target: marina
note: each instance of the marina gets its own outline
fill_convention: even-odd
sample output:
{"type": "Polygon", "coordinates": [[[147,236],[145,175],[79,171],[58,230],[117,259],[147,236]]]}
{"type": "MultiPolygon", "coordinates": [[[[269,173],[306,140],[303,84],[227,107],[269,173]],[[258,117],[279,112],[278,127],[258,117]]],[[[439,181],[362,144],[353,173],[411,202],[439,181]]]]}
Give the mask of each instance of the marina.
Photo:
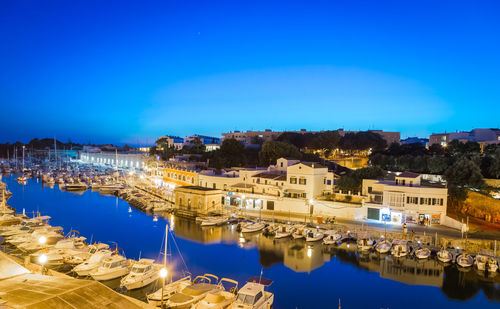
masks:
{"type": "MultiPolygon", "coordinates": [[[[256,222],[239,224],[223,222],[216,217],[196,221],[167,214],[160,216],[138,210],[116,196],[104,195],[96,191],[88,190],[77,194],[52,187],[43,186],[40,180],[31,178],[20,184],[13,175],[1,178],[13,195],[7,203],[21,213],[50,216],[51,226],[61,226],[66,234],[76,229],[89,243],[98,242],[108,243],[110,248],[117,246],[121,248],[126,259],[145,260],[141,265],[156,264],[161,266],[163,258],[165,228],[167,228],[182,255],[176,254],[173,249],[168,255],[170,267],[169,272],[174,280],[183,278],[187,269],[192,275],[214,274],[220,278],[230,278],[243,285],[250,278],[260,274],[275,281],[268,289],[274,296],[274,308],[311,308],[310,299],[325,307],[334,305],[341,299],[343,308],[365,307],[375,302],[379,307],[396,307],[407,299],[397,295],[432,295],[434,304],[445,306],[451,303],[458,308],[466,308],[478,304],[485,308],[498,306],[500,299],[500,277],[491,271],[486,274],[473,265],[458,267],[452,263],[442,263],[425,248],[414,248],[406,256],[403,249],[394,249],[394,241],[383,247],[383,251],[393,248],[398,254],[381,254],[372,249],[363,250],[363,246],[357,248],[355,239],[340,242],[337,233],[326,233],[302,226],[293,229],[286,226],[264,230],[263,223],[256,222]],[[363,289],[367,299],[355,296],[362,287],[370,282],[370,289],[363,289]],[[299,234],[304,237],[291,237],[290,233],[299,234]],[[382,297],[388,291],[392,291],[390,297],[382,297]]],[[[131,289],[120,287],[124,281],[120,276],[111,280],[101,281],[112,289],[144,301],[162,286],[157,277],[152,277],[151,284],[131,289]]],[[[100,268],[94,268],[82,274],[89,278],[98,273],[100,268]]],[[[404,308],[419,308],[419,304],[408,302],[404,308]]],[[[466,261],[454,251],[452,257],[466,261]]],[[[363,243],[363,237],[359,236],[358,243],[363,243]]],[[[365,235],[366,243],[373,241],[365,235]]],[[[408,244],[400,241],[401,246],[408,244]]]]}

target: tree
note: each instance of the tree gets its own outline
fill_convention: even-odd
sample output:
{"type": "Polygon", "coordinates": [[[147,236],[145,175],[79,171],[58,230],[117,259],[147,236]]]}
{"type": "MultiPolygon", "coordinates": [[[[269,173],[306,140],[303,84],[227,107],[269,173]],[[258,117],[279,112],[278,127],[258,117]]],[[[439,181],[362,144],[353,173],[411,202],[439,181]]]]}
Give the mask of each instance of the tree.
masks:
{"type": "Polygon", "coordinates": [[[368,168],[363,168],[355,170],[348,174],[343,176],[338,180],[337,185],[341,190],[349,191],[353,192],[361,190],[362,182],[363,179],[377,179],[382,178],[385,174],[383,170],[378,167],[366,167],[368,168]]]}
{"type": "Polygon", "coordinates": [[[448,167],[448,160],[446,157],[440,156],[435,156],[428,158],[427,163],[428,169],[431,174],[439,174],[439,175],[443,174],[448,167]]]}
{"type": "Polygon", "coordinates": [[[448,184],[449,194],[451,198],[459,202],[464,201],[467,197],[467,189],[470,188],[482,189],[485,185],[480,169],[473,161],[463,156],[454,162],[445,172],[444,177],[448,184]]]}
{"type": "Polygon", "coordinates": [[[374,151],[379,151],[385,149],[387,145],[386,141],[379,134],[371,132],[360,132],[356,133],[349,133],[345,135],[340,139],[338,147],[346,151],[360,151],[372,149],[374,151]]]}
{"type": "Polygon", "coordinates": [[[276,162],[277,159],[281,157],[290,157],[299,159],[303,156],[298,149],[298,148],[293,145],[284,142],[268,140],[263,143],[259,155],[260,164],[264,166],[270,165],[276,162]]]}
{"type": "Polygon", "coordinates": [[[220,148],[220,154],[225,162],[226,166],[232,167],[233,166],[242,166],[244,159],[244,145],[240,142],[235,139],[231,138],[232,139],[225,139],[222,144],[220,148]]]}
{"type": "Polygon", "coordinates": [[[428,150],[430,155],[444,155],[445,153],[445,151],[443,147],[439,144],[432,144],[429,148],[428,150]]]}

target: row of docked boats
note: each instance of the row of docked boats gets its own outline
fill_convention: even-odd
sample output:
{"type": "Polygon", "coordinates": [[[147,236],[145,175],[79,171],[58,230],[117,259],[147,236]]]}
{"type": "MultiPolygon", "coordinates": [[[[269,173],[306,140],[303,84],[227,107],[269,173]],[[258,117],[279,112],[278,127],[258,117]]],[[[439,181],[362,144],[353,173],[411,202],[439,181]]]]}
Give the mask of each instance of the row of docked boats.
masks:
{"type": "Polygon", "coordinates": [[[168,212],[172,212],[173,208],[172,204],[149,193],[145,191],[134,188],[125,188],[121,189],[117,192],[117,196],[126,201],[132,206],[138,209],[145,211],[151,211],[157,213],[168,212]]]}
{"type": "MultiPolygon", "coordinates": [[[[498,259],[493,252],[485,251],[487,250],[479,251],[474,257],[472,254],[456,249],[443,247],[438,250],[433,250],[428,247],[422,246],[419,242],[415,243],[405,240],[400,239],[390,240],[381,239],[373,245],[374,250],[381,254],[390,254],[397,258],[408,256],[412,256],[417,259],[422,260],[431,258],[433,255],[439,261],[443,263],[454,263],[458,266],[463,268],[474,267],[481,272],[486,272],[490,274],[494,274],[499,270],[498,259]]],[[[372,248],[366,248],[366,250],[370,250],[372,248]]]]}
{"type": "Polygon", "coordinates": [[[259,277],[251,277],[241,289],[238,289],[238,282],[234,280],[226,278],[219,279],[218,277],[212,274],[205,274],[195,277],[192,281],[190,275],[184,277],[180,279],[167,284],[162,288],[153,293],[147,295],[147,299],[150,304],[158,307],[162,306],[166,308],[216,309],[231,308],[260,309],[271,309],[274,301],[274,294],[265,289],[272,284],[272,280],[259,277]]]}
{"type": "MultiPolygon", "coordinates": [[[[85,237],[81,237],[77,231],[72,231],[66,235],[61,234],[62,228],[51,226],[48,222],[51,217],[39,215],[33,218],[15,214],[12,209],[2,214],[4,220],[0,220],[0,239],[12,254],[28,256],[31,262],[41,264],[45,267],[59,269],[70,269],[76,276],[90,278],[100,281],[119,279],[121,290],[133,290],[142,288],[158,281],[160,277],[160,270],[163,265],[155,263],[153,259],[140,259],[136,261],[126,258],[124,254],[104,243],[87,244],[85,237]]],[[[242,288],[238,290],[238,282],[227,278],[220,279],[215,275],[206,274],[197,277],[193,280],[188,276],[169,283],[164,288],[146,296],[149,302],[154,305],[162,304],[167,308],[254,308],[258,309],[271,308],[275,296],[265,289],[272,281],[262,278],[252,277],[242,288]]],[[[219,222],[216,217],[210,219],[219,222]]]]}

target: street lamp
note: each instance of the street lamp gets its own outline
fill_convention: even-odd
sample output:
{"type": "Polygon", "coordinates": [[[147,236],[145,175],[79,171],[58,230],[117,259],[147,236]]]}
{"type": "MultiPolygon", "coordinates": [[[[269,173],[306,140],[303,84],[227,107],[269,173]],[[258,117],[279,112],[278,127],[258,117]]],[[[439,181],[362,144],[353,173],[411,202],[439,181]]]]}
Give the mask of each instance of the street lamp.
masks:
{"type": "Polygon", "coordinates": [[[44,253],[39,256],[38,261],[41,265],[42,269],[41,267],[41,272],[43,275],[44,271],[44,266],[48,259],[47,255],[44,253]]]}
{"type": "Polygon", "coordinates": [[[41,236],[40,238],[39,236],[38,242],[42,245],[44,245],[45,244],[47,240],[45,236],[41,236]]]}
{"type": "Polygon", "coordinates": [[[159,274],[162,279],[162,285],[161,300],[161,304],[160,308],[163,308],[164,288],[165,282],[165,278],[166,278],[168,274],[168,270],[164,267],[162,269],[161,267],[159,274]]]}

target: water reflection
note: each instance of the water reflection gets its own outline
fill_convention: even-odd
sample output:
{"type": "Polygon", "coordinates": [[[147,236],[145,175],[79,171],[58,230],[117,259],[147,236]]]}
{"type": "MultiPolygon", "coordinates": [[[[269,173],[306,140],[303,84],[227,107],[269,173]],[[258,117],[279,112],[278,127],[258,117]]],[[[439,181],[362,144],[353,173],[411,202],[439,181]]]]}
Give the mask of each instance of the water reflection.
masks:
{"type": "Polygon", "coordinates": [[[236,232],[234,226],[202,228],[193,221],[181,218],[174,218],[175,230],[175,236],[205,244],[223,243],[236,244],[243,248],[257,248],[259,253],[259,261],[263,268],[268,268],[282,264],[297,273],[309,273],[322,267],[325,263],[335,259],[343,263],[348,263],[368,272],[378,273],[381,278],[388,279],[410,285],[434,286],[440,288],[449,299],[465,300],[473,298],[479,291],[483,292],[489,300],[500,301],[500,276],[485,277],[471,268],[466,272],[452,265],[446,265],[434,259],[418,260],[411,258],[395,258],[390,255],[381,255],[375,252],[359,254],[354,243],[350,244],[346,243],[339,246],[326,246],[321,243],[307,243],[303,240],[283,239],[276,240],[261,234],[244,234],[236,232]]]}
{"type": "MultiPolygon", "coordinates": [[[[328,247],[320,243],[310,244],[302,240],[283,239],[275,240],[262,234],[242,234],[236,231],[236,226],[202,228],[193,221],[168,215],[155,221],[153,216],[129,207],[125,201],[114,197],[102,196],[97,192],[87,191],[81,196],[60,191],[56,185],[53,189],[43,187],[31,179],[26,186],[19,185],[12,177],[6,177],[9,188],[15,194],[9,202],[20,211],[25,207],[28,214],[40,210],[42,214],[52,216],[51,224],[75,228],[88,238],[101,241],[116,241],[129,258],[147,257],[156,259],[164,242],[163,235],[166,222],[173,229],[181,251],[191,272],[196,275],[208,272],[243,282],[251,276],[258,275],[263,267],[265,276],[276,281],[269,289],[276,295],[275,308],[334,308],[340,296],[344,308],[401,308],[401,303],[406,302],[404,308],[421,308],[421,303],[407,301],[417,295],[426,295],[429,305],[425,307],[438,307],[469,308],[475,306],[483,308],[498,308],[500,284],[500,275],[493,278],[485,278],[472,269],[468,272],[461,272],[454,266],[443,265],[433,260],[420,262],[410,259],[394,259],[390,256],[381,256],[375,253],[358,255],[355,244],[328,247]],[[388,290],[391,296],[382,297],[388,290]],[[363,297],[359,297],[359,290],[363,290],[363,297]],[[314,307],[310,302],[314,298],[314,307]]],[[[174,262],[176,271],[184,270],[183,263],[174,252],[170,262],[174,262]]],[[[128,291],[131,296],[142,298],[146,290],[128,291]]],[[[117,282],[108,282],[110,287],[117,288],[117,282]]]]}

